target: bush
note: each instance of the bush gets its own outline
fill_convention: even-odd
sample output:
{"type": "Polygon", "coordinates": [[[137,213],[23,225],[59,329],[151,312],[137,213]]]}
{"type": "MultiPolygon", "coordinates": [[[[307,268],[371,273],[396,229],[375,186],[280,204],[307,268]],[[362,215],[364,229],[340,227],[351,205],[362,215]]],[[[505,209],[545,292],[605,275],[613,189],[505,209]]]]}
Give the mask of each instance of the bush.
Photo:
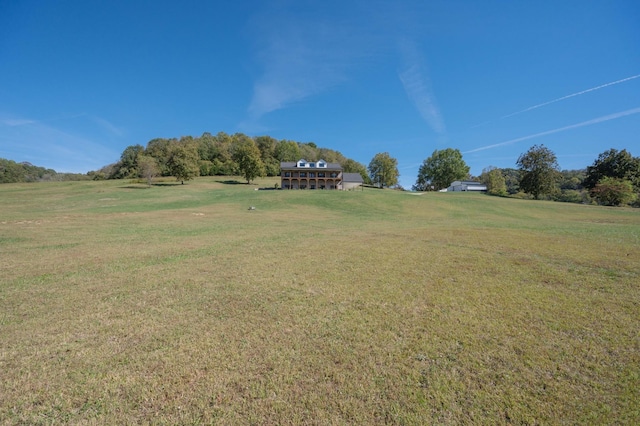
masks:
{"type": "Polygon", "coordinates": [[[628,180],[606,177],[600,180],[591,191],[591,195],[596,199],[599,204],[610,206],[616,206],[633,203],[637,199],[632,183],[628,180]]]}
{"type": "Polygon", "coordinates": [[[591,199],[588,192],[580,190],[566,189],[554,195],[554,201],[576,203],[589,204],[591,203],[591,199]]]}

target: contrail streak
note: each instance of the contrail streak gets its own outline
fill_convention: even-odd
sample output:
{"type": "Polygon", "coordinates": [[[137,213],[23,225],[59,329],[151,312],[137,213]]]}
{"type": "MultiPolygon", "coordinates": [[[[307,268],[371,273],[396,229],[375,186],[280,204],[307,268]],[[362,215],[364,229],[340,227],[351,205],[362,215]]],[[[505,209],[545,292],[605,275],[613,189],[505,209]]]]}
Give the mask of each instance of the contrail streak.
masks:
{"type": "Polygon", "coordinates": [[[594,91],[610,86],[622,83],[640,77],[640,74],[612,82],[571,94],[549,101],[529,107],[525,109],[500,117],[502,119],[510,117],[526,112],[557,102],[577,96],[594,91]]]}
{"type": "Polygon", "coordinates": [[[482,147],[467,151],[462,154],[464,154],[477,152],[511,144],[539,137],[557,133],[568,130],[582,127],[615,119],[626,116],[640,113],[640,107],[604,116],[593,119],[572,125],[539,133],[518,138],[503,142],[482,147]]]}

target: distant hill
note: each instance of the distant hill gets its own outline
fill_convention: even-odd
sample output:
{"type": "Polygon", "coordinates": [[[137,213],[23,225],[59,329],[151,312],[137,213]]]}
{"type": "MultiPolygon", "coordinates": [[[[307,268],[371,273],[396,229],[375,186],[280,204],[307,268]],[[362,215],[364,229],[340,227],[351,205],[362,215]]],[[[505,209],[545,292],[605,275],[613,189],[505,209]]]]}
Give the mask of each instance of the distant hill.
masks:
{"type": "Polygon", "coordinates": [[[158,176],[175,176],[175,171],[171,165],[176,163],[175,156],[182,157],[177,163],[182,164],[185,160],[185,150],[192,153],[188,157],[192,167],[196,169],[199,176],[228,176],[241,174],[237,154],[239,146],[253,145],[259,154],[259,160],[266,176],[278,176],[280,172],[280,162],[304,159],[308,161],[324,160],[328,162],[340,163],[344,172],[360,174],[365,183],[371,183],[365,165],[346,157],[340,152],[332,149],[319,147],[313,142],[298,142],[290,140],[277,140],[267,135],[251,137],[241,133],[229,134],[220,131],[215,135],[205,131],[201,136],[184,136],[180,138],[156,138],[149,141],[145,147],[139,144],[128,146],[122,153],[119,161],[105,166],[96,171],[91,171],[86,174],[93,180],[110,179],[140,178],[144,176],[141,158],[153,162],[158,176]]]}
{"type": "Polygon", "coordinates": [[[91,178],[85,174],[71,173],[59,173],[54,170],[36,166],[28,162],[22,162],[18,163],[12,160],[0,158],[0,183],[38,182],[45,181],[59,181],[82,180],[87,180],[91,178]]]}

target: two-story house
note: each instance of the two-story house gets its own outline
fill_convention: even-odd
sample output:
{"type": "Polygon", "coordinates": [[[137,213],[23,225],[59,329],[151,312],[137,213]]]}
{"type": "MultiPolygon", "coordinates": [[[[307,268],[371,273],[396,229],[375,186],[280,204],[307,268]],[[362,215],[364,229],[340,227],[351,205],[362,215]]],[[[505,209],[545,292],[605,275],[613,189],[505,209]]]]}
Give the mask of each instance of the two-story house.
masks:
{"type": "Polygon", "coordinates": [[[323,160],[309,162],[303,159],[296,162],[281,162],[281,189],[341,189],[343,173],[341,165],[337,163],[329,163],[323,160]]]}

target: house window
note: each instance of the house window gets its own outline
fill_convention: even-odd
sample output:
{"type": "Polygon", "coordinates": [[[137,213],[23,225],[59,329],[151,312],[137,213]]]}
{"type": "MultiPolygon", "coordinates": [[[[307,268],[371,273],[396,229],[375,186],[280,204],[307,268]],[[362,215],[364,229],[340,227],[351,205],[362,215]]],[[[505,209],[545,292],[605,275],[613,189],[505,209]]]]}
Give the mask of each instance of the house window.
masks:
{"type": "Polygon", "coordinates": [[[314,168],[315,168],[315,163],[309,163],[309,167],[314,168]]]}
{"type": "Polygon", "coordinates": [[[301,161],[300,161],[298,165],[300,167],[306,167],[305,162],[301,161]]]}
{"type": "Polygon", "coordinates": [[[325,173],[323,172],[319,172],[318,175],[319,178],[323,178],[325,177],[325,173]]]}
{"type": "Polygon", "coordinates": [[[315,178],[315,174],[314,172],[310,172],[309,175],[310,178],[315,178]]]}
{"type": "Polygon", "coordinates": [[[331,178],[335,178],[337,177],[337,173],[333,172],[335,173],[331,173],[331,178]]]}
{"type": "Polygon", "coordinates": [[[301,172],[300,175],[300,177],[306,177],[307,175],[307,173],[305,172],[301,172]]]}
{"type": "Polygon", "coordinates": [[[287,177],[291,177],[291,172],[285,172],[284,176],[287,177]]]}

